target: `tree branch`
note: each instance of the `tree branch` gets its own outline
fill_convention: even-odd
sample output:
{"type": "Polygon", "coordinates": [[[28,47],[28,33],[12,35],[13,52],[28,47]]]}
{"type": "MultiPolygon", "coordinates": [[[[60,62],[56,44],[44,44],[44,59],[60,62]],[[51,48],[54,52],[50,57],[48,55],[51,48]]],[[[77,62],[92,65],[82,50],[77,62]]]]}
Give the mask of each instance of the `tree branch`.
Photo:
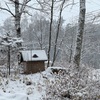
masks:
{"type": "Polygon", "coordinates": [[[15,17],[15,16],[10,10],[6,8],[0,7],[1,10],[4,10],[8,12],[14,17],[15,17]]]}
{"type": "Polygon", "coordinates": [[[23,0],[23,2],[20,10],[20,14],[22,14],[24,12],[25,13],[25,11],[24,11],[26,6],[27,3],[31,1],[32,0],[23,0]]]}

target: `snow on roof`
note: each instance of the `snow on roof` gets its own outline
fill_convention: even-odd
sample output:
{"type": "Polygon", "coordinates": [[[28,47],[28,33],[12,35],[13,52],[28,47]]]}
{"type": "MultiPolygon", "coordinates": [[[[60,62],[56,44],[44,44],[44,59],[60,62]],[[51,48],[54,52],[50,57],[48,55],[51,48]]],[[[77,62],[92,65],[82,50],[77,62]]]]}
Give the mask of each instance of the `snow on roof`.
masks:
{"type": "Polygon", "coordinates": [[[24,61],[46,61],[47,60],[47,56],[45,51],[43,50],[26,50],[24,51],[20,51],[22,55],[24,61]]]}

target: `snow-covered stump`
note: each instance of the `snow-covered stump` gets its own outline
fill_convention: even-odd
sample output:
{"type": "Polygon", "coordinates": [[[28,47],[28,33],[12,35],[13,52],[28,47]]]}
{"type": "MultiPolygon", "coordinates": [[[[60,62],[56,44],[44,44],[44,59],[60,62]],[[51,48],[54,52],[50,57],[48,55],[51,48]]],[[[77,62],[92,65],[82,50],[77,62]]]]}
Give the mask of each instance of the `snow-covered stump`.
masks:
{"type": "MultiPolygon", "coordinates": [[[[48,65],[48,61],[45,61],[45,69],[47,69],[48,68],[47,63],[48,65]]],[[[52,61],[49,61],[49,67],[51,67],[52,61]]]]}

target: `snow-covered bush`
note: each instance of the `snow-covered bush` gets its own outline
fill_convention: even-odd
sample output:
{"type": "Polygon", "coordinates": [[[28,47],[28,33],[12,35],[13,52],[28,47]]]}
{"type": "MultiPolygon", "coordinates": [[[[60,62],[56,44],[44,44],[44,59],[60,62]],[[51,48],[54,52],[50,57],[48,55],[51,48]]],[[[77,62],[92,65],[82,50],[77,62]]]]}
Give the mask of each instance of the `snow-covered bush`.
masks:
{"type": "MultiPolygon", "coordinates": [[[[94,69],[89,68],[85,66],[83,66],[79,69],[81,70],[77,70],[73,67],[71,67],[67,68],[67,69],[66,73],[61,73],[61,72],[57,74],[53,74],[54,80],[50,81],[49,79],[49,84],[46,84],[47,89],[46,90],[46,97],[45,95],[44,100],[99,100],[100,98],[100,81],[98,80],[93,80],[91,76],[90,77],[90,72],[94,69]]],[[[47,79],[48,81],[48,78],[47,79]]]]}
{"type": "Polygon", "coordinates": [[[27,85],[32,85],[32,80],[30,78],[26,77],[23,78],[23,83],[25,83],[27,85]]]}

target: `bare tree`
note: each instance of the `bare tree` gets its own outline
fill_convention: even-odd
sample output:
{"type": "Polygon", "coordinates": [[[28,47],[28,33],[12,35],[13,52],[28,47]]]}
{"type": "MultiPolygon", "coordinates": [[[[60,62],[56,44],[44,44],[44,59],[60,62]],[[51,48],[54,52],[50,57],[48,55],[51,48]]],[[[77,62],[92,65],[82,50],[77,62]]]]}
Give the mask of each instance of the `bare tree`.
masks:
{"type": "MultiPolygon", "coordinates": [[[[23,0],[22,4],[21,2],[20,4],[19,0],[9,0],[9,3],[13,3],[14,5],[15,13],[13,13],[13,10],[12,12],[7,2],[5,2],[5,3],[7,7],[7,8],[0,7],[1,10],[4,10],[8,12],[14,17],[15,21],[15,25],[16,33],[18,38],[21,37],[21,29],[20,24],[22,13],[26,13],[25,10],[26,6],[28,3],[29,2],[32,0],[23,0]],[[20,8],[20,6],[21,6],[21,7],[20,8]]],[[[21,43],[18,43],[18,47],[22,46],[21,45],[21,43]]]]}
{"type": "Polygon", "coordinates": [[[77,35],[76,48],[75,54],[74,57],[74,62],[75,66],[79,68],[80,67],[81,55],[82,48],[83,38],[84,29],[85,17],[85,13],[86,9],[85,4],[85,0],[80,0],[80,8],[79,21],[79,27],[77,35]]]}
{"type": "Polygon", "coordinates": [[[51,47],[53,40],[53,35],[52,37],[53,31],[53,26],[52,28],[53,24],[54,20],[53,21],[54,17],[54,11],[56,11],[59,7],[60,5],[59,16],[58,21],[56,29],[57,29],[56,32],[55,37],[54,41],[55,40],[54,44],[54,48],[53,61],[52,65],[53,65],[56,59],[57,51],[57,46],[59,35],[60,28],[61,24],[62,12],[64,8],[70,5],[72,5],[72,3],[70,4],[71,3],[66,3],[68,5],[64,5],[65,3],[65,2],[69,2],[69,0],[62,0],[64,1],[56,0],[50,0],[52,1],[48,0],[48,1],[43,0],[39,1],[41,0],[37,0],[41,8],[42,12],[44,11],[47,15],[47,12],[50,16],[50,23],[49,38],[48,53],[48,65],[47,65],[49,68],[49,62],[51,58],[51,54],[50,56],[51,51],[51,47]]]}
{"type": "Polygon", "coordinates": [[[65,1],[66,0],[63,0],[61,5],[60,10],[59,16],[57,29],[56,33],[56,37],[54,47],[54,52],[52,65],[53,66],[56,59],[56,57],[57,45],[59,33],[60,28],[61,24],[61,19],[62,15],[61,17],[63,9],[65,1]]]}
{"type": "Polygon", "coordinates": [[[49,42],[48,55],[48,62],[47,67],[49,67],[50,55],[51,45],[51,41],[52,29],[53,18],[53,14],[54,4],[54,0],[52,0],[51,10],[51,14],[50,25],[49,38],[49,42]]]}

